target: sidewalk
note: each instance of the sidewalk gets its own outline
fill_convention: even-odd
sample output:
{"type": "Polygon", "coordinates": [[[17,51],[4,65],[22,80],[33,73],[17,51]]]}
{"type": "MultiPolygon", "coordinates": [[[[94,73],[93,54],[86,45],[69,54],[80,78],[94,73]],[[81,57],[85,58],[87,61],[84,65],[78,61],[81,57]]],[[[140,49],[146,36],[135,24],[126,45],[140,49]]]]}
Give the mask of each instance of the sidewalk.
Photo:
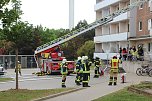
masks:
{"type": "Polygon", "coordinates": [[[91,87],[78,91],[64,95],[53,98],[46,100],[44,101],[90,101],[96,99],[100,97],[108,94],[119,90],[127,86],[140,83],[142,81],[152,81],[152,78],[147,76],[137,76],[136,74],[132,73],[128,73],[127,76],[127,83],[122,84],[119,78],[117,86],[108,86],[108,80],[107,82],[103,82],[99,84],[93,85],[91,85],[91,87]]]}

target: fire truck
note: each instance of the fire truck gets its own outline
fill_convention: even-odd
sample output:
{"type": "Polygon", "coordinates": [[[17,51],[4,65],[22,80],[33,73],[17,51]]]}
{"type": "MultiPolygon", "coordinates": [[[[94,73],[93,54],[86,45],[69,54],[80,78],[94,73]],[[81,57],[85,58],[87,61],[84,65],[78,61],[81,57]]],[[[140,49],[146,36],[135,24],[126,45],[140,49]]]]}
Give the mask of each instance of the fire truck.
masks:
{"type": "MultiPolygon", "coordinates": [[[[58,45],[56,46],[55,46],[44,51],[43,51],[37,55],[37,59],[39,59],[38,63],[40,68],[40,71],[44,73],[50,74],[55,73],[60,73],[61,70],[60,65],[63,59],[65,58],[63,54],[63,50],[62,52],[59,45],[58,45]]],[[[73,61],[67,61],[68,74],[73,73],[75,68],[75,62],[73,61]]]]}
{"type": "MultiPolygon", "coordinates": [[[[36,64],[37,62],[37,67],[39,67],[41,72],[51,73],[54,72],[60,72],[60,65],[61,61],[66,57],[63,56],[63,52],[60,49],[59,45],[73,39],[74,38],[88,31],[96,28],[103,25],[107,24],[113,20],[116,17],[131,10],[132,9],[141,5],[150,0],[138,0],[126,7],[113,13],[102,18],[97,20],[94,22],[86,26],[84,26],[78,29],[71,32],[70,33],[60,37],[52,41],[40,46],[36,48],[34,56],[35,56],[36,64]]],[[[75,65],[74,61],[67,61],[68,65],[68,69],[69,73],[74,71],[75,65]]]]}

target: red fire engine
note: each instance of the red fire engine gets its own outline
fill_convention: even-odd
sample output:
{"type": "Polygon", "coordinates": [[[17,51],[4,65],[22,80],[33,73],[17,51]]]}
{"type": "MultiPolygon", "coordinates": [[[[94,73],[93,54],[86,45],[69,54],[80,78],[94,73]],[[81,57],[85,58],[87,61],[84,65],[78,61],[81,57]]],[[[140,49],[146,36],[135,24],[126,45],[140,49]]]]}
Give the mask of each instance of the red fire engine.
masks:
{"type": "MultiPolygon", "coordinates": [[[[63,50],[62,52],[59,46],[54,46],[56,47],[53,47],[38,54],[37,56],[39,56],[40,60],[38,61],[39,63],[38,62],[41,72],[49,74],[56,73],[60,73],[60,65],[62,61],[65,57],[63,55],[63,50]]],[[[74,73],[75,66],[75,62],[73,61],[67,61],[68,67],[68,74],[72,73],[73,71],[74,73]]]]}

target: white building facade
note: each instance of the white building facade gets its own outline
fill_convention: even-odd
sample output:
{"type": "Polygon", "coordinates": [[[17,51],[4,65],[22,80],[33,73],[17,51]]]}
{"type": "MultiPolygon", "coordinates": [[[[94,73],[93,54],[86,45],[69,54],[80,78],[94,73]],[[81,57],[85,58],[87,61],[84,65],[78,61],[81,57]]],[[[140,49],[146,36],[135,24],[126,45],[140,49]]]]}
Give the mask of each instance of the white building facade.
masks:
{"type": "MultiPolygon", "coordinates": [[[[130,11],[123,14],[122,14],[115,18],[114,19],[113,21],[103,26],[101,26],[95,29],[95,38],[94,36],[95,50],[94,57],[97,56],[101,58],[102,59],[110,59],[115,55],[119,55],[119,49],[120,47],[124,48],[128,48],[129,47],[129,43],[128,38],[130,35],[130,19],[129,21],[130,15],[130,11]]],[[[123,8],[124,8],[129,5],[131,1],[129,0],[96,0],[96,4],[94,8],[95,8],[96,16],[96,20],[97,20],[114,12],[123,8]]]]}

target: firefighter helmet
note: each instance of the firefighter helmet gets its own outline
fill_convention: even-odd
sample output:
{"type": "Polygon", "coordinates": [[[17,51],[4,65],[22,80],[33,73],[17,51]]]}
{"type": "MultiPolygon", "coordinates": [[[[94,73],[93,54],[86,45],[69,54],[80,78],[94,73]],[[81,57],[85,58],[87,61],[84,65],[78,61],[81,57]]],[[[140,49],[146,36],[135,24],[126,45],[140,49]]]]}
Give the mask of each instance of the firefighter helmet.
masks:
{"type": "Polygon", "coordinates": [[[66,61],[68,60],[64,59],[63,58],[62,63],[66,63],[66,61]]]}
{"type": "Polygon", "coordinates": [[[142,45],[138,45],[138,48],[142,47],[140,46],[142,45]]]}
{"type": "Polygon", "coordinates": [[[88,56],[85,56],[85,60],[89,59],[88,58],[88,56]]]}
{"type": "Polygon", "coordinates": [[[82,61],[86,60],[85,59],[85,56],[82,56],[82,61]]]}
{"type": "Polygon", "coordinates": [[[81,60],[83,58],[79,57],[78,56],[78,60],[81,60]]]}
{"type": "Polygon", "coordinates": [[[113,59],[117,59],[117,56],[113,56],[113,59]]]}

